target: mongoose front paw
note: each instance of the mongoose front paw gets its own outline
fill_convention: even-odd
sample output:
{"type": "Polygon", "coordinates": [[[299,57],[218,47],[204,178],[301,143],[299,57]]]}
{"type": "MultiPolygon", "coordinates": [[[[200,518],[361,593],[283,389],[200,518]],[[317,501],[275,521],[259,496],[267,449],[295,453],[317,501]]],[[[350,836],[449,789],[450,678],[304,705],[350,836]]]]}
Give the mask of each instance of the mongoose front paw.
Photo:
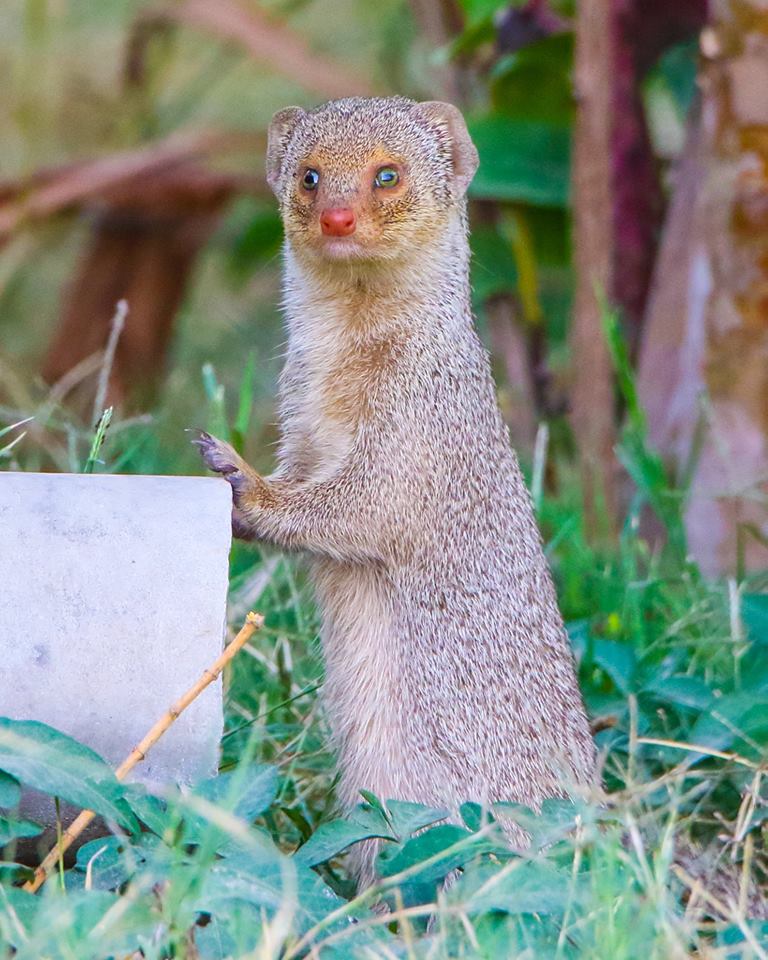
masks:
{"type": "Polygon", "coordinates": [[[220,440],[203,431],[197,431],[197,435],[191,441],[200,451],[202,457],[209,469],[220,474],[229,479],[231,475],[241,471],[246,465],[240,456],[229,443],[220,440]]]}
{"type": "Polygon", "coordinates": [[[206,465],[213,471],[223,476],[230,484],[233,494],[233,503],[236,509],[248,510],[261,505],[266,498],[264,481],[254,469],[250,467],[230,444],[212,436],[204,431],[197,431],[192,441],[199,449],[206,465]]]}
{"type": "Polygon", "coordinates": [[[223,476],[231,485],[233,502],[232,517],[233,533],[235,537],[248,540],[256,538],[259,534],[259,516],[262,509],[274,505],[274,499],[265,480],[252,468],[243,459],[229,443],[220,440],[203,431],[196,431],[192,441],[199,449],[205,463],[213,471],[223,476]]]}

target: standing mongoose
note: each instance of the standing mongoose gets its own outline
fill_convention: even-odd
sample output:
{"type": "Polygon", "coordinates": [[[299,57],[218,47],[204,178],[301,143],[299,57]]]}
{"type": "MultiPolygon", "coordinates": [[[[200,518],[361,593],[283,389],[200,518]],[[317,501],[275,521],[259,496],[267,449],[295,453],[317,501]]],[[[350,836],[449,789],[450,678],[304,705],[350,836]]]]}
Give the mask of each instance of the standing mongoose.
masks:
{"type": "MultiPolygon", "coordinates": [[[[275,114],[268,133],[267,178],[279,201],[286,234],[284,303],[289,339],[280,388],[281,443],[278,469],[263,479],[228,445],[204,433],[196,440],[209,467],[227,478],[233,489],[235,534],[308,554],[321,612],[326,674],[324,696],[341,766],[340,799],[348,808],[359,801],[359,791],[456,809],[461,802],[512,800],[536,807],[545,797],[564,794],[595,782],[595,755],[570,651],[527,490],[498,408],[487,355],[472,325],[465,193],[479,161],[459,110],[440,102],[419,103],[399,98],[338,100],[312,110],[290,107],[275,114]]],[[[371,851],[356,867],[362,884],[374,879],[371,851]]]]}

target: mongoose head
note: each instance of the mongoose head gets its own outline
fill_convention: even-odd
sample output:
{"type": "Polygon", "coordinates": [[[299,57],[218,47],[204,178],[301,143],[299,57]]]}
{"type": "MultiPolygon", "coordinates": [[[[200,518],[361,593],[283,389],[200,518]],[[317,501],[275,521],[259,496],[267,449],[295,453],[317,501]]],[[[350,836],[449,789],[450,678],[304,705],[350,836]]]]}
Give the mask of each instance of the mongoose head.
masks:
{"type": "Polygon", "coordinates": [[[274,115],[268,132],[267,179],[278,198],[288,241],[294,253],[306,260],[326,262],[392,261],[413,256],[415,249],[432,241],[464,207],[464,195],[478,165],[478,156],[460,112],[452,105],[439,102],[416,102],[398,97],[394,98],[350,98],[333,101],[310,111],[290,106],[274,115]]]}

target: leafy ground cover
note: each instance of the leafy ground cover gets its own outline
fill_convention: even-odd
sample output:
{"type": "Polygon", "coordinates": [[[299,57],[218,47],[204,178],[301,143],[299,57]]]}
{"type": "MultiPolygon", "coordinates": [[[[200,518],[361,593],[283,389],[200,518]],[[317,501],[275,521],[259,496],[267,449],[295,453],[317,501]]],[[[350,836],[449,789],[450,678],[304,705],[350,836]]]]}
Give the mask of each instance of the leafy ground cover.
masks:
{"type": "MultiPolygon", "coordinates": [[[[21,958],[284,958],[445,957],[588,958],[767,957],[768,925],[755,916],[756,888],[764,879],[763,825],[767,814],[764,768],[768,718],[768,576],[720,583],[705,581],[686,557],[680,515],[685,493],[671,487],[657,458],[647,449],[624,350],[610,318],[607,326],[629,416],[617,455],[633,484],[626,519],[617,543],[600,548],[588,546],[582,534],[578,489],[567,461],[548,462],[541,450],[531,472],[532,487],[603,765],[605,798],[548,802],[539,816],[509,804],[489,812],[466,803],[460,823],[445,823],[442,811],[365,795],[353,816],[339,817],[334,800],[334,763],[319,697],[322,674],[315,609],[298,561],[238,545],[232,555],[230,617],[235,630],[250,607],[266,615],[265,627],[235,660],[227,676],[227,707],[220,775],[195,787],[155,792],[120,782],[93,752],[46,726],[30,722],[0,721],[0,942],[5,955],[21,958]],[[41,829],[17,812],[21,787],[32,787],[71,805],[97,810],[110,832],[85,844],[34,896],[19,887],[30,871],[15,860],[19,844],[37,836],[41,829]],[[381,837],[381,884],[358,897],[345,871],[343,854],[352,844],[381,837]],[[522,855],[506,848],[494,814],[520,818],[532,835],[531,849],[522,855]],[[642,533],[651,512],[666,528],[665,546],[651,549],[642,533]]],[[[78,469],[157,471],[152,422],[113,422],[100,449],[91,431],[47,414],[68,435],[67,455],[78,469]]],[[[249,424],[254,369],[248,364],[238,396],[226,397],[210,367],[204,373],[209,426],[241,443],[249,424]]],[[[35,460],[36,434],[26,424],[7,431],[0,441],[6,466],[35,460]]]]}

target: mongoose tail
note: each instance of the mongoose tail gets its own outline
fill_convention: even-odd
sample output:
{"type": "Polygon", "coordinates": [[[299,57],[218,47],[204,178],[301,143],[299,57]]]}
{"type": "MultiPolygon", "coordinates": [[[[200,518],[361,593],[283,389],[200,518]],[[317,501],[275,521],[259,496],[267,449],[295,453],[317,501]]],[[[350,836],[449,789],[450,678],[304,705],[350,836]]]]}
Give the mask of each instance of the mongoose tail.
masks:
{"type": "MultiPolygon", "coordinates": [[[[465,193],[477,166],[477,155],[459,111],[447,104],[353,97],[307,111],[294,107],[278,112],[270,126],[267,174],[279,202],[286,231],[284,305],[289,337],[280,391],[281,441],[277,471],[263,479],[228,446],[206,435],[199,440],[205,461],[232,483],[236,533],[309,554],[323,618],[322,637],[327,666],[325,699],[340,758],[342,803],[353,806],[361,790],[455,809],[463,801],[515,800],[536,807],[544,798],[586,788],[596,780],[594,751],[569,648],[527,490],[497,406],[488,358],[474,330],[470,303],[465,193]]],[[[363,883],[373,879],[370,862],[359,866],[363,883]]]]}

